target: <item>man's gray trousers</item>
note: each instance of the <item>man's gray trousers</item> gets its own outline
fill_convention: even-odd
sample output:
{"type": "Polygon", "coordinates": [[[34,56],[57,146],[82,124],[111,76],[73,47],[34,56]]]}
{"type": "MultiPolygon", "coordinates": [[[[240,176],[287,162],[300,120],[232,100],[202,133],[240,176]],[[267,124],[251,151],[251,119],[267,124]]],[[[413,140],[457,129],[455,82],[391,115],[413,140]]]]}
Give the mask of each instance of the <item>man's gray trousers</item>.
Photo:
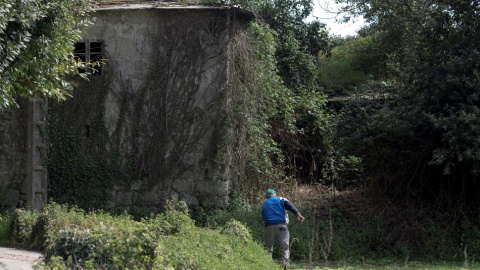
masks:
{"type": "Polygon", "coordinates": [[[268,251],[272,255],[273,251],[273,247],[275,240],[278,242],[281,255],[283,261],[288,268],[289,266],[289,254],[290,256],[289,247],[289,232],[287,224],[277,224],[275,225],[269,225],[265,227],[265,244],[268,251]]]}

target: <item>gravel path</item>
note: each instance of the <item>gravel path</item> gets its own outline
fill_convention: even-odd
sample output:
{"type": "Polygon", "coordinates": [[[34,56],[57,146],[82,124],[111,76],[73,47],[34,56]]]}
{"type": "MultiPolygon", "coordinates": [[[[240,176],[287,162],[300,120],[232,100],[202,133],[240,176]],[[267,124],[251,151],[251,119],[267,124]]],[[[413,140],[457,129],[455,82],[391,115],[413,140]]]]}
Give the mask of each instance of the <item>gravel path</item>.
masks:
{"type": "Polygon", "coordinates": [[[11,248],[0,247],[0,270],[27,270],[34,269],[32,265],[42,262],[42,254],[38,252],[28,251],[11,248]]]}

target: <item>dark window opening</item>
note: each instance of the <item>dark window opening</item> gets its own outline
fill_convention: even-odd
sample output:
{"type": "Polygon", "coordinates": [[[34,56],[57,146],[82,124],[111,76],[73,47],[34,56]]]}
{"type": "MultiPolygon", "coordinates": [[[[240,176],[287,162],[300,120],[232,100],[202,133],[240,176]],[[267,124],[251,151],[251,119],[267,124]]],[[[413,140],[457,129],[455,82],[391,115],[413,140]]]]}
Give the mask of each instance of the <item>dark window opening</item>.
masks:
{"type": "Polygon", "coordinates": [[[85,136],[86,138],[90,137],[90,127],[91,126],[87,125],[85,127],[85,136]]]}
{"type": "Polygon", "coordinates": [[[102,52],[102,43],[100,42],[90,42],[90,53],[93,54],[101,54],[102,52]]]}
{"type": "Polygon", "coordinates": [[[81,53],[85,54],[86,49],[86,45],[85,42],[80,42],[75,44],[75,53],[81,53]]]}
{"type": "MultiPolygon", "coordinates": [[[[74,52],[73,53],[76,60],[85,63],[86,68],[88,72],[94,75],[102,75],[103,71],[103,67],[102,60],[104,59],[103,54],[103,49],[104,47],[103,42],[95,41],[88,41],[84,42],[79,42],[75,44],[74,52]]],[[[86,73],[87,71],[83,68],[79,68],[78,71],[80,73],[86,73]]]]}

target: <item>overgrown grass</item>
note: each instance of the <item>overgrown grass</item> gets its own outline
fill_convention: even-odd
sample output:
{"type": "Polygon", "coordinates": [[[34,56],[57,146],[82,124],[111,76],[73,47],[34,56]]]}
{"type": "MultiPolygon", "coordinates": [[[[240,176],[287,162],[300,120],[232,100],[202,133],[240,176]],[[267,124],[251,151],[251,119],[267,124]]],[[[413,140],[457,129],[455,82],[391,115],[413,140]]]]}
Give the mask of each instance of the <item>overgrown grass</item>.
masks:
{"type": "Polygon", "coordinates": [[[463,263],[448,262],[442,261],[432,262],[410,261],[400,261],[402,260],[395,261],[387,260],[389,261],[381,260],[370,260],[364,263],[360,262],[354,262],[350,261],[346,262],[338,261],[340,262],[331,263],[327,266],[323,265],[310,265],[307,263],[299,263],[290,265],[292,270],[308,269],[321,270],[363,270],[361,269],[370,270],[440,270],[461,270],[480,269],[480,263],[471,263],[467,266],[463,265],[463,263]]]}
{"type": "MultiPolygon", "coordinates": [[[[308,261],[339,260],[343,258],[354,258],[358,259],[372,253],[366,244],[369,232],[363,227],[351,227],[347,220],[338,213],[334,212],[332,218],[332,228],[330,228],[330,220],[327,214],[327,218],[319,220],[317,215],[310,206],[300,206],[299,208],[302,214],[306,218],[305,222],[296,224],[296,218],[289,212],[290,226],[290,239],[291,259],[295,261],[308,261]],[[329,240],[332,235],[333,239],[329,240]]],[[[234,198],[227,212],[226,211],[211,209],[204,209],[196,214],[194,217],[199,225],[207,227],[216,228],[222,227],[229,220],[233,218],[243,223],[251,230],[253,238],[259,243],[263,243],[264,232],[264,228],[261,210],[261,205],[250,204],[241,198],[234,198]]],[[[274,258],[278,258],[279,253],[274,244],[274,258]]],[[[328,208],[324,210],[328,213],[328,208]]]]}
{"type": "Polygon", "coordinates": [[[151,216],[136,222],[129,214],[114,216],[104,212],[86,212],[80,209],[63,205],[49,204],[42,213],[17,209],[12,215],[1,216],[0,225],[0,238],[9,244],[26,248],[38,248],[44,252],[46,260],[45,269],[240,269],[280,269],[279,265],[275,264],[261,245],[255,242],[247,228],[237,221],[231,220],[222,227],[212,229],[195,227],[194,222],[189,216],[187,208],[180,202],[172,201],[164,213],[151,216]],[[9,227],[14,233],[8,234],[9,227]]]}
{"type": "MultiPolygon", "coordinates": [[[[463,265],[467,251],[467,261],[472,262],[478,261],[478,245],[480,234],[476,225],[465,221],[458,222],[448,231],[441,226],[453,224],[431,223],[427,226],[416,228],[412,228],[404,226],[398,226],[391,220],[386,221],[379,215],[375,218],[350,213],[348,202],[335,204],[335,206],[326,204],[314,210],[310,205],[297,205],[301,212],[306,218],[305,222],[297,224],[290,228],[290,239],[291,259],[295,262],[311,262],[315,265],[322,265],[347,261],[352,262],[373,259],[377,260],[382,259],[397,261],[397,266],[403,265],[405,260],[428,261],[444,260],[463,265]],[[409,230],[401,231],[405,227],[409,230]],[[467,244],[469,249],[464,250],[467,244]]],[[[261,212],[261,204],[251,204],[239,197],[232,199],[228,211],[224,211],[212,209],[204,209],[198,212],[194,217],[199,225],[212,228],[220,228],[229,220],[233,218],[243,223],[251,230],[253,239],[259,243],[263,242],[264,229],[261,212]]],[[[279,252],[274,249],[274,258],[279,258],[279,252]]],[[[290,226],[296,221],[294,217],[290,216],[290,226]]]]}
{"type": "MultiPolygon", "coordinates": [[[[0,217],[0,243],[42,250],[46,256],[46,269],[167,269],[278,269],[279,265],[272,261],[262,246],[264,229],[260,204],[252,204],[238,196],[232,199],[228,212],[206,208],[194,214],[197,224],[189,215],[186,206],[181,202],[171,202],[164,213],[147,217],[140,220],[126,214],[114,216],[101,211],[89,212],[65,205],[49,204],[42,213],[17,209],[13,214],[5,214],[0,217]]],[[[388,243],[392,227],[380,218],[373,220],[347,214],[347,206],[340,204],[314,208],[298,203],[298,207],[307,220],[290,228],[292,269],[463,269],[480,269],[476,253],[475,239],[479,240],[477,227],[471,222],[463,221],[452,227],[449,235],[441,234],[430,225],[418,230],[424,245],[418,245],[418,239],[412,244],[407,237],[388,243]],[[452,247],[459,239],[464,241],[464,248],[452,247]],[[468,257],[463,256],[463,250],[468,257]]],[[[274,260],[280,259],[278,250],[274,250],[274,260]]],[[[296,221],[292,216],[290,226],[296,221]]]]}

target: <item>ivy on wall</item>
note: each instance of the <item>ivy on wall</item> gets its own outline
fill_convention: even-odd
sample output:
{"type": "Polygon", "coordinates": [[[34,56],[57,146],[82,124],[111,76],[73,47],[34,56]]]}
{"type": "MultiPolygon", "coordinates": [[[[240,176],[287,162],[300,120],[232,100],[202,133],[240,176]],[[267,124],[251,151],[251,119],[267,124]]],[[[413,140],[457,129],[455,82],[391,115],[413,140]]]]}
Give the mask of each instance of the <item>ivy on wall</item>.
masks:
{"type": "Polygon", "coordinates": [[[47,133],[49,144],[47,156],[47,163],[49,179],[48,192],[50,199],[58,203],[71,203],[83,208],[106,208],[108,199],[108,191],[114,180],[114,164],[106,157],[107,153],[104,147],[108,139],[108,134],[103,121],[104,117],[104,104],[106,93],[106,89],[98,78],[92,78],[91,82],[79,82],[75,92],[75,97],[61,103],[51,100],[48,107],[47,122],[47,133]]]}
{"type": "MultiPolygon", "coordinates": [[[[223,147],[226,115],[225,98],[227,87],[226,55],[228,26],[226,11],[214,11],[210,13],[195,11],[174,24],[179,17],[175,12],[166,12],[159,23],[165,33],[149,32],[143,38],[151,43],[151,48],[160,48],[149,60],[141,85],[131,86],[126,79],[118,90],[112,82],[114,75],[122,72],[110,65],[108,75],[92,77],[88,83],[79,81],[72,98],[62,103],[50,102],[47,127],[50,144],[48,154],[49,180],[49,197],[58,202],[76,204],[83,208],[106,208],[113,189],[121,189],[128,193],[134,184],[140,183],[142,189],[139,193],[153,190],[174,193],[189,193],[201,199],[207,196],[192,188],[174,187],[173,183],[178,179],[192,181],[191,186],[195,186],[195,181],[228,180],[228,176],[222,173],[225,167],[223,147]],[[109,106],[116,109],[107,110],[109,106]]],[[[114,24],[120,15],[114,14],[104,19],[110,24],[114,24]]],[[[142,198],[132,198],[133,203],[142,203],[142,198]]]]}
{"type": "Polygon", "coordinates": [[[233,189],[246,193],[253,192],[253,187],[258,187],[270,179],[279,177],[280,169],[275,169],[272,157],[276,156],[280,160],[282,156],[277,144],[271,137],[271,126],[269,122],[269,118],[275,105],[275,95],[281,95],[284,90],[280,77],[276,73],[274,56],[275,50],[275,40],[273,34],[260,24],[252,21],[247,31],[238,33],[232,43],[232,58],[230,80],[231,91],[229,99],[232,100],[229,109],[230,139],[236,140],[230,150],[232,154],[233,184],[233,189]]]}
{"type": "MultiPolygon", "coordinates": [[[[124,84],[121,89],[113,89],[111,78],[92,78],[92,82],[80,84],[72,99],[61,105],[51,104],[48,130],[51,143],[49,153],[49,196],[60,202],[73,202],[83,207],[105,206],[109,199],[109,192],[114,186],[121,186],[128,191],[134,183],[141,182],[143,191],[148,191],[155,187],[168,193],[186,193],[197,197],[202,204],[211,194],[203,195],[197,186],[212,184],[208,181],[230,182],[232,188],[238,191],[247,191],[269,182],[291,177],[280,142],[278,134],[288,135],[287,139],[298,139],[299,129],[298,103],[302,102],[291,89],[286,88],[277,73],[275,57],[276,41],[274,34],[265,27],[255,22],[246,23],[223,10],[209,13],[197,11],[178,22],[178,14],[166,13],[162,20],[160,29],[170,29],[161,34],[148,32],[144,38],[150,42],[153,48],[159,48],[152,58],[140,86],[124,84]],[[105,114],[106,97],[119,111],[113,116],[105,114]],[[192,188],[174,186],[178,179],[189,181],[192,188]]],[[[308,106],[315,110],[315,116],[322,115],[322,97],[312,98],[308,106]]],[[[106,19],[108,24],[114,24],[119,16],[114,14],[106,19]]],[[[323,116],[314,124],[322,126],[329,116],[323,116]]],[[[112,66],[110,72],[120,72],[112,66]]]]}

